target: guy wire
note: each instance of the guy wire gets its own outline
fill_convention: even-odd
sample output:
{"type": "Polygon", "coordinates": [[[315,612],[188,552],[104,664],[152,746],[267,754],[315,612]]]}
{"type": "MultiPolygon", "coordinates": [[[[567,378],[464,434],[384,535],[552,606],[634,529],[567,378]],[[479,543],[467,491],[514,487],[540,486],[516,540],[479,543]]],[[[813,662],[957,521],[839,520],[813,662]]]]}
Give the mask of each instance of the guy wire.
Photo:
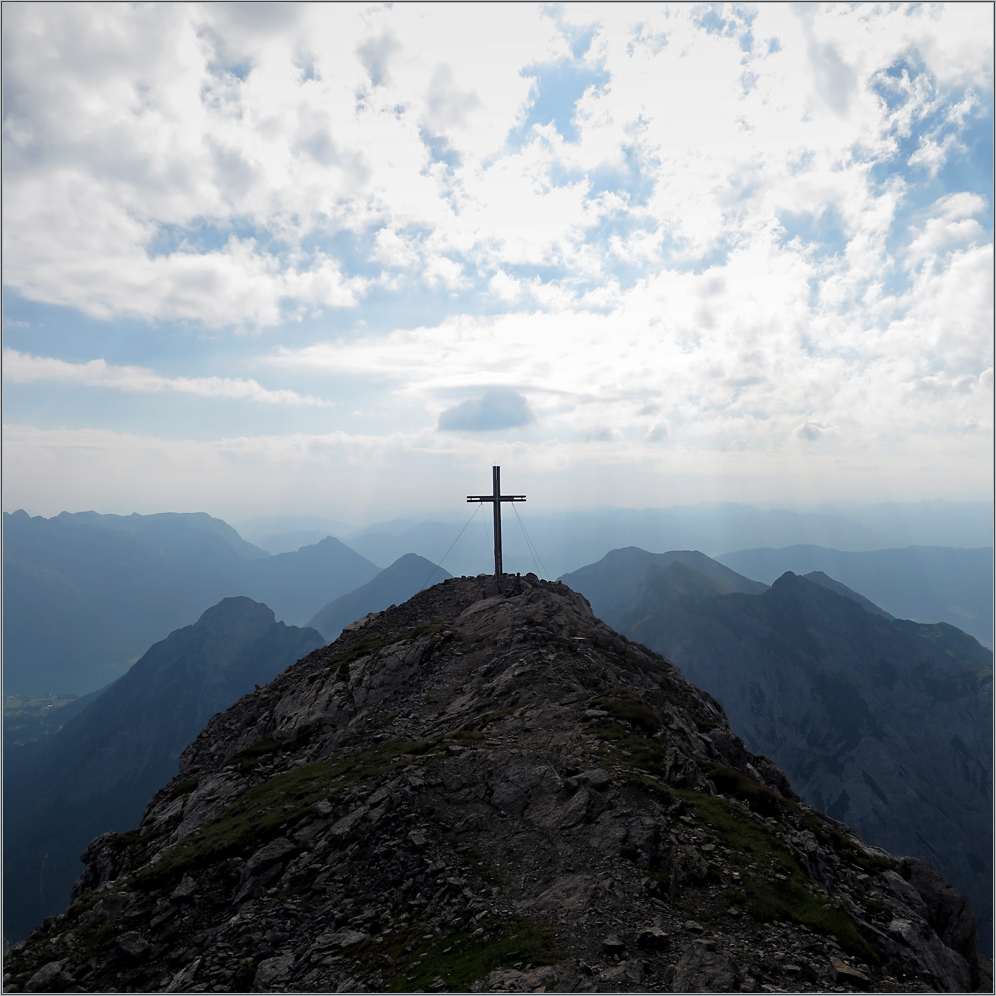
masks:
{"type": "Polygon", "coordinates": [[[431,578],[440,567],[465,531],[483,503],[476,506],[471,516],[467,521],[462,529],[447,551],[443,558],[435,565],[424,583],[418,590],[420,593],[425,587],[431,578]]]}
{"type": "Polygon", "coordinates": [[[537,573],[541,567],[544,576],[548,574],[543,563],[542,559],[528,535],[514,502],[511,502],[512,508],[515,513],[531,554],[533,557],[535,566],[538,559],[537,573]]]}

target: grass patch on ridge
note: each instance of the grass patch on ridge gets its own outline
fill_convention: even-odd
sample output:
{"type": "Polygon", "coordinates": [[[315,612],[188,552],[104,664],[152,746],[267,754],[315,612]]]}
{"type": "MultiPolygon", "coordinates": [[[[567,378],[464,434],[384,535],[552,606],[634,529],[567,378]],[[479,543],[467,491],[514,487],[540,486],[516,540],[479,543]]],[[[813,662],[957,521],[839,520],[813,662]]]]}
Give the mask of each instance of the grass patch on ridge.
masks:
{"type": "Polygon", "coordinates": [[[245,792],[213,819],[165,852],[155,865],[138,871],[141,880],[177,879],[185,870],[205,867],[225,857],[244,854],[277,835],[282,826],[296,822],[311,812],[318,801],[325,798],[336,800],[345,789],[367,781],[373,781],[405,768],[417,757],[445,749],[447,740],[409,742],[386,741],[367,751],[312,763],[275,776],[245,792]]]}
{"type": "MultiPolygon", "coordinates": [[[[467,992],[475,981],[482,979],[497,968],[511,968],[517,965],[552,965],[561,962],[565,956],[557,943],[555,928],[526,918],[507,921],[500,925],[493,925],[485,936],[475,937],[466,931],[422,941],[407,955],[398,954],[407,959],[407,963],[394,966],[386,973],[386,990],[394,992],[426,991],[437,977],[442,978],[449,990],[467,992]]],[[[414,930],[409,936],[401,935],[391,946],[400,948],[421,935],[414,930]]]]}
{"type": "Polygon", "coordinates": [[[729,850],[729,861],[741,872],[742,890],[730,893],[731,901],[739,903],[755,918],[762,921],[785,920],[801,924],[816,932],[835,936],[844,949],[870,963],[877,963],[879,958],[858,932],[846,910],[825,896],[814,891],[809,876],[798,864],[785,845],[770,828],[733,807],[726,800],[696,792],[674,789],[674,794],[685,802],[688,808],[729,850]],[[777,872],[785,877],[771,882],[766,875],[777,872]]]}
{"type": "Polygon", "coordinates": [[[654,735],[662,726],[660,718],[641,698],[622,687],[613,689],[610,693],[595,700],[595,704],[609,713],[614,719],[623,720],[648,735],[654,735]]]}
{"type": "MultiPolygon", "coordinates": [[[[844,949],[872,964],[879,959],[858,932],[846,910],[815,891],[811,880],[770,826],[732,806],[726,799],[664,784],[662,765],[666,748],[658,741],[624,729],[618,723],[603,720],[594,731],[602,742],[605,761],[621,769],[628,783],[656,794],[661,800],[678,799],[729,849],[729,863],[740,870],[743,886],[728,897],[760,921],[787,920],[804,925],[817,932],[835,936],[844,949]],[[784,880],[768,881],[767,873],[784,874],[784,880]]],[[[708,774],[727,794],[740,798],[763,816],[783,817],[785,810],[798,808],[788,800],[780,799],[744,773],[714,764],[708,774]]],[[[841,834],[830,827],[831,845],[854,863],[874,864],[875,859],[862,853],[841,834]]],[[[828,831],[814,827],[825,840],[828,831]]]]}

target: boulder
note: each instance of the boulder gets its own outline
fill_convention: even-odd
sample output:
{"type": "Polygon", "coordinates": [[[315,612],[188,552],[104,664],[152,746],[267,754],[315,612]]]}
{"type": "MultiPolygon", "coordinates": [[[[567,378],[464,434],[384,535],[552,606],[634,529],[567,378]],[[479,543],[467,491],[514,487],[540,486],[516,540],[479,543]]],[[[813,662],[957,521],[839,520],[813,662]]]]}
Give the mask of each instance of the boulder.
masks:
{"type": "Polygon", "coordinates": [[[616,934],[610,934],[602,941],[601,950],[603,954],[610,957],[623,955],[625,949],[625,945],[616,934]]]}
{"type": "Polygon", "coordinates": [[[956,889],[938,872],[929,864],[914,858],[904,858],[903,863],[904,871],[908,872],[910,885],[917,891],[926,908],[928,921],[945,945],[960,954],[973,969],[972,985],[977,987],[980,982],[978,971],[978,929],[976,917],[967,897],[956,889]]]}
{"type": "Polygon", "coordinates": [[[177,971],[166,986],[164,992],[169,993],[182,992],[186,992],[190,990],[195,980],[197,973],[202,961],[199,956],[177,971]]]}
{"type": "Polygon", "coordinates": [[[191,899],[198,887],[196,880],[186,872],[179,884],[170,895],[170,899],[175,902],[182,902],[191,899]]]}
{"type": "Polygon", "coordinates": [[[860,988],[862,984],[870,981],[867,975],[859,970],[848,965],[839,958],[834,955],[831,959],[831,968],[834,981],[840,983],[855,986],[860,988]]]}
{"type": "Polygon", "coordinates": [[[697,941],[686,948],[677,962],[671,991],[679,993],[712,992],[727,992],[738,991],[742,980],[742,974],[737,964],[723,952],[716,950],[715,942],[697,941]]]}
{"type": "Polygon", "coordinates": [[[125,956],[130,959],[137,960],[145,956],[148,952],[150,948],[150,944],[136,931],[128,931],[119,936],[116,943],[118,950],[125,956]]]}
{"type": "Polygon", "coordinates": [[[256,851],[248,860],[247,867],[250,875],[258,876],[275,864],[281,863],[296,851],[295,845],[285,837],[277,837],[256,851]]]}
{"type": "Polygon", "coordinates": [[[643,928],[637,936],[637,944],[640,949],[648,951],[658,951],[666,949],[668,945],[668,934],[656,925],[643,928]]]}
{"type": "Polygon", "coordinates": [[[65,964],[65,959],[48,962],[42,966],[28,981],[25,986],[25,992],[41,992],[50,988],[60,974],[65,964]]]}
{"type": "Polygon", "coordinates": [[[265,959],[259,963],[253,982],[253,992],[273,992],[289,978],[294,964],[294,957],[292,953],[285,953],[265,959]]]}

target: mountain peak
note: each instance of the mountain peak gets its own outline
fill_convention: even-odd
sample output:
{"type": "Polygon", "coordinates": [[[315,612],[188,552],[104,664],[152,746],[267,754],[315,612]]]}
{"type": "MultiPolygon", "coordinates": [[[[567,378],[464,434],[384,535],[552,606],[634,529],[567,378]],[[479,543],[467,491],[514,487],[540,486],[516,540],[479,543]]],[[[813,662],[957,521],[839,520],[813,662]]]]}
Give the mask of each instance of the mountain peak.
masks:
{"type": "Polygon", "coordinates": [[[415,593],[419,592],[430,580],[435,582],[452,577],[447,571],[415,553],[407,553],[398,558],[366,584],[332,601],[317,612],[308,623],[330,641],[336,639],[345,627],[361,617],[406,601],[415,593]]]}
{"type": "Polygon", "coordinates": [[[215,717],[183,753],[177,778],[154,796],[136,833],[95,839],[67,915],[46,925],[4,962],[7,986],[160,989],[310,990],[640,990],[713,991],[726,987],[825,988],[841,981],[886,990],[896,977],[951,989],[976,987],[982,979],[970,907],[931,867],[868,847],[856,835],[797,800],[781,770],[737,739],[717,701],[688,683],[669,660],[619,635],[594,616],[587,601],[565,585],[526,577],[449,579],[349,630],[215,717]]]}
{"type": "Polygon", "coordinates": [[[276,622],[274,612],[269,607],[246,596],[231,596],[223,599],[213,606],[204,611],[195,625],[204,624],[216,624],[220,622],[245,622],[250,621],[257,622],[262,625],[272,625],[276,622]]]}

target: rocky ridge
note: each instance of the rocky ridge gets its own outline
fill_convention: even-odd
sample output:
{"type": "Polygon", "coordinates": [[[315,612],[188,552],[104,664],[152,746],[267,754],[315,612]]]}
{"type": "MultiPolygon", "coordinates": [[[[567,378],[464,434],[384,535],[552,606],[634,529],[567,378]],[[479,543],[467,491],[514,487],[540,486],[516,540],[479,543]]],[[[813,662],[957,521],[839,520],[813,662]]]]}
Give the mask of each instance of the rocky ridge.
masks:
{"type": "Polygon", "coordinates": [[[529,577],[451,579],[363,622],[213,718],[181,756],[179,775],[151,799],[138,830],[94,839],[70,907],[12,950],[4,962],[5,991],[293,991],[348,990],[773,991],[779,990],[958,991],[991,988],[991,963],[978,955],[975,919],[968,901],[927,864],[869,847],[849,829],[800,802],[775,764],[746,750],[715,700],[688,683],[668,660],[614,633],[570,588],[529,577]]]}

